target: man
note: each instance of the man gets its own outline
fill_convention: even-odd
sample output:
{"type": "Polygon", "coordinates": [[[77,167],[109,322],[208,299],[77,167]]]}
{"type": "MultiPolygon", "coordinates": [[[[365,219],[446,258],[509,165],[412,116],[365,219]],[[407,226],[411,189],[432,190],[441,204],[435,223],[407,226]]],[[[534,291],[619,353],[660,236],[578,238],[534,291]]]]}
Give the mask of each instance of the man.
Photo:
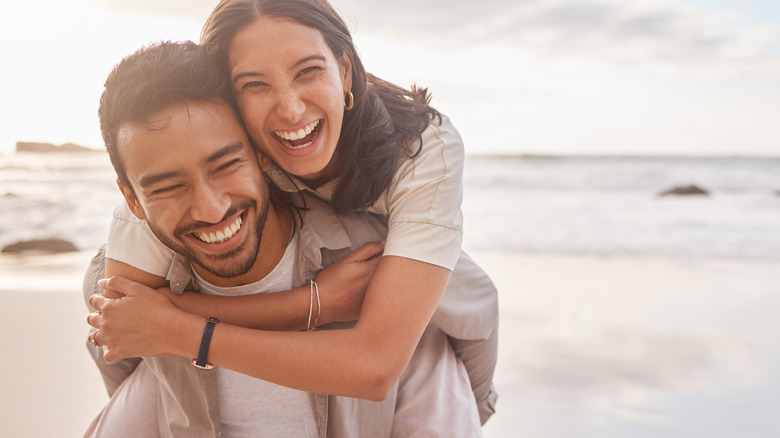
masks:
{"type": "MultiPolygon", "coordinates": [[[[306,281],[324,266],[362,244],[382,237],[383,225],[370,216],[336,217],[329,207],[316,200],[306,199],[306,210],[291,209],[286,198],[265,180],[260,165],[269,165],[263,156],[258,162],[232,105],[229,85],[195,44],[163,43],[133,54],[118,65],[108,80],[101,104],[101,127],[129,210],[137,219],[145,221],[155,236],[177,253],[167,275],[173,289],[180,292],[187,284],[212,295],[235,295],[289,289],[306,281]]],[[[155,357],[107,363],[100,345],[112,343],[99,330],[91,334],[89,346],[113,398],[89,433],[111,434],[144,423],[144,431],[155,431],[161,436],[332,436],[409,436],[434,432],[443,436],[480,436],[480,424],[467,378],[441,331],[431,328],[425,334],[406,370],[383,402],[377,402],[307,393],[275,385],[224,369],[208,370],[193,366],[186,357],[155,357]],[[151,407],[156,424],[148,425],[150,415],[125,415],[129,408],[151,407]]],[[[92,294],[103,261],[98,256],[85,280],[85,293],[92,294]]],[[[318,304],[316,310],[312,282],[307,325],[321,313],[318,304]]],[[[151,343],[166,333],[145,333],[140,329],[131,333],[151,343]]],[[[200,345],[183,342],[182,349],[195,357],[200,345]]],[[[367,258],[377,250],[368,246],[358,258],[367,258]]],[[[186,318],[203,326],[203,317],[189,314],[186,318]]],[[[204,365],[207,354],[197,358],[198,365],[204,365]]],[[[102,315],[91,315],[91,324],[102,315]]],[[[154,306],[143,310],[154,314],[154,306]]]]}

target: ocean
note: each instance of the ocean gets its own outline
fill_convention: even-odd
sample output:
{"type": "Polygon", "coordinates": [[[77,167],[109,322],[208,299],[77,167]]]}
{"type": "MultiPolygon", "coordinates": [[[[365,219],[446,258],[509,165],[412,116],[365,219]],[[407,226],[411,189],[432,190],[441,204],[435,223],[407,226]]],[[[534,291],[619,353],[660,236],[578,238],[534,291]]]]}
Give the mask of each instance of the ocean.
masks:
{"type": "Polygon", "coordinates": [[[464,247],[482,250],[502,250],[525,253],[578,255],[780,259],[780,158],[635,157],[562,156],[472,157],[466,162],[464,210],[467,226],[464,232],[464,247]],[[669,188],[693,184],[709,192],[707,196],[658,196],[669,188]]]}
{"type": "MultiPolygon", "coordinates": [[[[725,258],[780,260],[780,158],[709,157],[569,156],[468,156],[465,169],[463,210],[465,220],[464,249],[471,251],[506,251],[514,253],[640,257],[725,258]],[[709,192],[708,196],[666,197],[658,196],[664,190],[693,183],[709,192]]],[[[22,153],[0,154],[0,247],[21,240],[55,237],[71,241],[81,250],[96,248],[105,240],[112,211],[121,198],[115,184],[115,176],[106,153],[96,152],[42,154],[22,153]]]]}

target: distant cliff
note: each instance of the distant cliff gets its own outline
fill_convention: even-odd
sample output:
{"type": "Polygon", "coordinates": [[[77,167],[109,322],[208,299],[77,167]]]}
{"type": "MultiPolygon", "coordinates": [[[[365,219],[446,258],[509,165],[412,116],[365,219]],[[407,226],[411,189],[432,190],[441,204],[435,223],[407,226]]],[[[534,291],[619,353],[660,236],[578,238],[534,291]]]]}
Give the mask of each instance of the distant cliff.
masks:
{"type": "Polygon", "coordinates": [[[98,150],[90,148],[71,143],[66,143],[59,146],[48,143],[30,142],[16,142],[16,152],[32,152],[39,153],[62,152],[94,152],[98,150]]]}

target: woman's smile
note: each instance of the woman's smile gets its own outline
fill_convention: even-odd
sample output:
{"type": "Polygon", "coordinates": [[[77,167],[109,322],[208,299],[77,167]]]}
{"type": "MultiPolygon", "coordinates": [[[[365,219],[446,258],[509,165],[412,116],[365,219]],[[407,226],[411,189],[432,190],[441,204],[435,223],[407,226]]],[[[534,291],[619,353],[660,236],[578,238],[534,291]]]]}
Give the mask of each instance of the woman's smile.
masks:
{"type": "Polygon", "coordinates": [[[290,131],[274,131],[273,133],[281,144],[286,147],[294,150],[304,148],[310,145],[318,138],[320,131],[320,124],[321,120],[317,120],[302,128],[290,131]]]}

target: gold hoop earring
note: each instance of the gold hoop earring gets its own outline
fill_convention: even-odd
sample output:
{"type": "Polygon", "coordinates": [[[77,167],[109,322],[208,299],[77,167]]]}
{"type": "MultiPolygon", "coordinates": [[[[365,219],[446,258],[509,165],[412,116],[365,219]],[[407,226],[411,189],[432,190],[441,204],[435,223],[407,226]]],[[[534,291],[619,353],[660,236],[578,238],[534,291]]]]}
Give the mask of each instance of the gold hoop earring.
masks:
{"type": "Polygon", "coordinates": [[[354,97],[350,90],[345,95],[345,111],[350,111],[354,106],[354,97]],[[348,99],[348,104],[347,102],[348,99]]]}

